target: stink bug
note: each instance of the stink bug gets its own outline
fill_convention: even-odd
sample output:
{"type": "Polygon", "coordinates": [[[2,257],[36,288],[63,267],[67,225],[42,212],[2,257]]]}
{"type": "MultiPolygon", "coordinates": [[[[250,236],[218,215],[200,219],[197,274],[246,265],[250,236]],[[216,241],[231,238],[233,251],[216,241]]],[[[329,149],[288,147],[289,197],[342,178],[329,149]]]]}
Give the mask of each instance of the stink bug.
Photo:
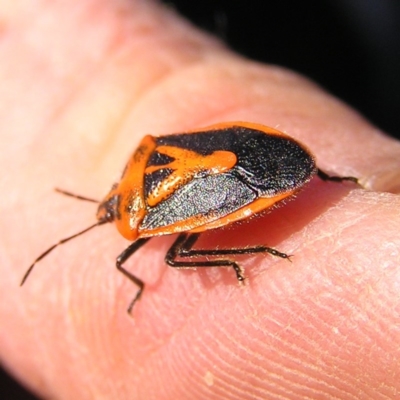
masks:
{"type": "MultiPolygon", "coordinates": [[[[242,122],[232,122],[213,125],[199,130],[159,137],[145,136],[130,159],[119,182],[114,185],[106,197],[99,205],[97,213],[97,223],[74,235],[66,238],[51,247],[37,258],[24,275],[21,286],[25,281],[36,263],[56,247],[97,226],[113,221],[121,235],[133,242],[117,258],[115,267],[140,288],[128,308],[129,313],[143,291],[145,283],[123,267],[125,261],[154,236],[180,234],[166,254],[165,261],[170,266],[179,268],[196,267],[232,267],[239,282],[244,280],[243,272],[237,262],[227,256],[242,254],[267,253],[287,259],[288,255],[263,245],[252,247],[220,249],[192,249],[200,234],[205,231],[222,227],[247,218],[271,207],[282,200],[291,196],[304,186],[316,173],[321,179],[339,182],[348,180],[357,183],[357,178],[330,176],[318,169],[313,156],[306,147],[280,131],[262,125],[242,122]],[[215,256],[215,260],[199,261],[201,256],[215,256]]],[[[93,200],[61,191],[65,194],[89,201],[93,200]]]]}

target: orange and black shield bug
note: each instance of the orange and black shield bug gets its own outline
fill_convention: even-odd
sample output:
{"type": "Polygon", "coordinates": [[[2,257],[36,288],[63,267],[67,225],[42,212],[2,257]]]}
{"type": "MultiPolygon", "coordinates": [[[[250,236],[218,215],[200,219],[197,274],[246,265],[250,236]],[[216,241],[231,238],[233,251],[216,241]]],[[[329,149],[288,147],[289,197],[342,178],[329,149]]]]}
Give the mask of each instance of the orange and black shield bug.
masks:
{"type": "MultiPolygon", "coordinates": [[[[232,267],[239,282],[244,280],[243,271],[233,257],[238,254],[269,253],[280,258],[290,258],[287,254],[263,245],[253,247],[218,249],[192,249],[201,232],[222,227],[244,219],[271,207],[278,202],[293,195],[317,174],[321,179],[339,182],[347,180],[357,183],[357,178],[330,176],[317,168],[314,157],[307,148],[284,133],[262,125],[242,122],[232,122],[213,125],[199,130],[159,137],[148,135],[144,137],[125,168],[119,183],[114,184],[111,190],[98,207],[96,224],[55,244],[37,258],[27,271],[21,283],[23,284],[36,263],[59,245],[99,225],[114,221],[120,234],[132,242],[117,258],[115,266],[139,288],[128,309],[130,311],[143,292],[144,282],[123,267],[124,262],[152,237],[162,235],[179,234],[164,259],[168,265],[178,268],[199,267],[232,267]],[[198,260],[205,256],[213,256],[213,260],[198,260]]],[[[72,195],[90,201],[94,200],[72,195]]],[[[72,193],[60,191],[68,195],[72,193]]]]}

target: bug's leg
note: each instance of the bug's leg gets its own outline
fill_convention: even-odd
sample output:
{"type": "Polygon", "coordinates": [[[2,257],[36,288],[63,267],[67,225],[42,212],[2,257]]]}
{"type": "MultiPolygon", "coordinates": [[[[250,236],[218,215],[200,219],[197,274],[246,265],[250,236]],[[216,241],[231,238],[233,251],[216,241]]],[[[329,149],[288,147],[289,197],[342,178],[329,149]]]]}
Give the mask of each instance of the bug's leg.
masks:
{"type": "Polygon", "coordinates": [[[323,180],[326,181],[341,182],[345,181],[349,181],[359,184],[358,180],[356,177],[348,176],[343,177],[337,176],[331,176],[322,171],[323,170],[318,169],[317,172],[318,177],[323,180]]]}
{"type": "Polygon", "coordinates": [[[132,274],[127,270],[123,266],[124,262],[140,248],[151,239],[149,238],[143,238],[145,239],[140,239],[134,242],[129,246],[117,257],[116,261],[116,265],[117,269],[125,275],[129,279],[139,287],[138,291],[136,295],[131,302],[127,310],[130,315],[133,307],[136,302],[140,297],[144,289],[144,282],[132,274]]]}
{"type": "Polygon", "coordinates": [[[199,261],[176,261],[176,257],[187,257],[192,258],[210,255],[210,256],[233,255],[261,253],[267,253],[281,258],[290,259],[290,255],[280,252],[275,249],[262,245],[258,246],[243,248],[217,249],[191,249],[201,234],[188,234],[182,233],[173,244],[167,253],[165,260],[168,265],[178,268],[203,267],[232,267],[236,274],[238,281],[244,281],[243,273],[239,265],[234,261],[226,259],[225,260],[199,261]]]}
{"type": "Polygon", "coordinates": [[[198,261],[176,261],[176,257],[196,257],[195,250],[190,250],[199,237],[199,234],[194,234],[190,235],[183,233],[181,233],[166,254],[165,261],[169,266],[177,268],[206,267],[232,267],[236,274],[238,281],[241,282],[245,279],[239,266],[236,262],[229,260],[198,261]]]}

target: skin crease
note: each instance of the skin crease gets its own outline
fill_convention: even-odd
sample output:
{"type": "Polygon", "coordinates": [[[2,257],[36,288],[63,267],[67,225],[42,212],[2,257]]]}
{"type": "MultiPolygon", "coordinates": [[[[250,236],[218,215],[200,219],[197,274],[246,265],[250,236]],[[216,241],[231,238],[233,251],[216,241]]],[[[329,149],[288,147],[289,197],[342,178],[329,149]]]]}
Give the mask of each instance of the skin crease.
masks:
{"type": "Polygon", "coordinates": [[[352,110],[304,78],[281,68],[256,63],[229,52],[219,41],[195,29],[170,10],[152,1],[83,0],[70,2],[4,1],[0,2],[0,63],[1,203],[0,355],[3,366],[44,399],[394,399],[400,397],[400,295],[399,228],[400,146],[352,110]],[[254,121],[282,130],[309,146],[323,171],[360,177],[368,191],[351,184],[324,183],[316,178],[291,202],[249,222],[202,236],[198,248],[267,244],[293,256],[292,262],[261,255],[240,258],[248,280],[241,288],[230,269],[175,270],[164,265],[163,257],[173,237],[154,238],[127,262],[125,266],[147,284],[143,295],[130,318],[125,311],[137,288],[114,269],[115,258],[128,244],[111,225],[101,227],[59,248],[38,264],[23,288],[18,286],[26,269],[37,255],[55,242],[93,223],[97,206],[55,194],[54,186],[100,199],[119,176],[130,154],[144,134],[168,134],[230,120],[254,121]]]}

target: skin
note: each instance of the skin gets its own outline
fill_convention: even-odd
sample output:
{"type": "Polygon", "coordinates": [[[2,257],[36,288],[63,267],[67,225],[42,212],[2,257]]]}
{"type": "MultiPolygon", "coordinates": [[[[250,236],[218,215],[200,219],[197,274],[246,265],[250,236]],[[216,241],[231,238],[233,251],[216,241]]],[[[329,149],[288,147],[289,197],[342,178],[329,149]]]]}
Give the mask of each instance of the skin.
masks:
{"type": "Polygon", "coordinates": [[[17,0],[0,2],[0,51],[1,199],[0,353],[2,365],[42,398],[63,399],[361,399],[393,399],[400,396],[400,245],[399,228],[400,144],[369,124],[364,118],[308,80],[282,68],[255,63],[230,52],[221,42],[194,28],[170,10],[154,2],[91,0],[55,2],[17,0]],[[317,158],[319,167],[330,173],[359,176],[367,191],[350,183],[336,184],[313,179],[294,201],[241,225],[208,233],[196,245],[203,248],[267,244],[293,256],[292,262],[261,255],[240,258],[248,280],[241,288],[230,269],[175,270],[164,265],[163,256],[174,237],[154,238],[126,263],[126,268],[146,282],[145,292],[130,318],[125,311],[137,288],[113,267],[115,258],[128,244],[111,225],[100,227],[59,248],[39,263],[22,289],[18,283],[33,259],[51,244],[92,224],[97,206],[53,193],[54,186],[101,200],[120,173],[143,134],[167,134],[230,120],[254,121],[282,130],[308,145],[317,158]]]}

